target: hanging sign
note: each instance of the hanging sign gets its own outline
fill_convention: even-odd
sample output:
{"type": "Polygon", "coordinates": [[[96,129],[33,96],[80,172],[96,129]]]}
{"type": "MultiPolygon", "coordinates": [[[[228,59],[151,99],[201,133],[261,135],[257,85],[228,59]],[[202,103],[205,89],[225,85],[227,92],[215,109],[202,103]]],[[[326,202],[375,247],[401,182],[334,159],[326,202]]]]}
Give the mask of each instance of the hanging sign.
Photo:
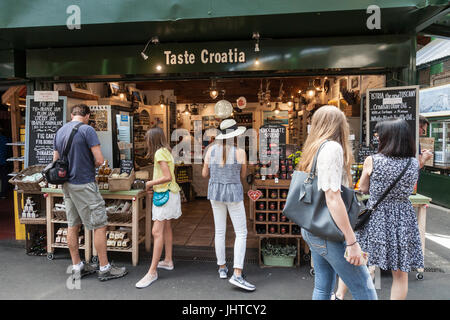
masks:
{"type": "Polygon", "coordinates": [[[34,96],[26,96],[26,130],[25,163],[25,167],[33,165],[47,165],[53,161],[54,142],[54,138],[58,129],[63,126],[66,121],[66,113],[67,97],[59,97],[57,102],[49,101],[36,101],[34,96]]]}

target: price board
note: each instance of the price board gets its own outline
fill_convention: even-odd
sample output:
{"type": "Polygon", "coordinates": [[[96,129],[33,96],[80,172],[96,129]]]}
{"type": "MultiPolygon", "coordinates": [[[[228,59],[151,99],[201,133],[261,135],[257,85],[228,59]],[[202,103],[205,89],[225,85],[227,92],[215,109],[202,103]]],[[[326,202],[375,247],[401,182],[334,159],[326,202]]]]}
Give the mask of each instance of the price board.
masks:
{"type": "Polygon", "coordinates": [[[383,121],[400,118],[405,119],[410,126],[412,132],[418,149],[418,139],[419,91],[419,86],[406,86],[402,87],[393,87],[374,89],[368,89],[366,96],[366,124],[367,128],[366,145],[370,145],[377,148],[378,142],[374,135],[375,131],[375,127],[378,122],[383,121]]]}
{"type": "Polygon", "coordinates": [[[59,97],[57,101],[35,101],[34,96],[26,96],[26,134],[25,157],[25,167],[33,165],[47,165],[53,161],[53,151],[54,137],[58,129],[63,126],[66,121],[66,113],[67,97],[59,97]]]}

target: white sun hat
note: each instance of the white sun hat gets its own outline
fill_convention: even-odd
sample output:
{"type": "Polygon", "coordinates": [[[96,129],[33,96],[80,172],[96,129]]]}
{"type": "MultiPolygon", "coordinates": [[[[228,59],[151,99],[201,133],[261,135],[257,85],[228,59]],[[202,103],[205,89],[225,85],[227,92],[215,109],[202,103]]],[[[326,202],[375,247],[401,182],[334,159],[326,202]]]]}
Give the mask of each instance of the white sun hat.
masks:
{"type": "Polygon", "coordinates": [[[221,134],[217,135],[215,139],[221,140],[222,139],[227,139],[233,137],[238,136],[242,134],[246,131],[246,127],[242,126],[237,126],[236,120],[232,119],[224,119],[220,124],[220,128],[221,134]]]}

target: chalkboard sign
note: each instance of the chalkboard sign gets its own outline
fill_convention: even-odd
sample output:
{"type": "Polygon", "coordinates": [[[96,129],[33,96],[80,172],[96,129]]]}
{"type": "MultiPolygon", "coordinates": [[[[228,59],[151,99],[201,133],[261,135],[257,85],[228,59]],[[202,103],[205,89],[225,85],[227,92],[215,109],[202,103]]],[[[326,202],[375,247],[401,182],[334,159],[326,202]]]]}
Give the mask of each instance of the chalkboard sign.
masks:
{"type": "Polygon", "coordinates": [[[367,105],[366,109],[367,115],[367,128],[366,145],[371,145],[377,149],[378,142],[374,135],[374,131],[375,127],[378,122],[392,119],[401,118],[406,120],[410,126],[412,132],[417,145],[418,147],[418,114],[419,106],[418,102],[419,86],[407,86],[403,87],[395,87],[376,89],[368,89],[366,97],[367,105]]]}
{"type": "Polygon", "coordinates": [[[54,137],[58,129],[63,126],[66,121],[66,113],[67,97],[59,97],[57,102],[41,101],[35,101],[33,96],[26,96],[26,134],[25,167],[33,165],[46,165],[53,161],[54,137]]]}
{"type": "Polygon", "coordinates": [[[371,147],[369,147],[361,145],[358,151],[357,162],[360,163],[364,163],[364,162],[367,157],[377,153],[377,150],[371,147]]]}
{"type": "Polygon", "coordinates": [[[134,167],[134,161],[132,160],[120,160],[120,173],[126,172],[126,173],[130,174],[134,167]]]}
{"type": "Polygon", "coordinates": [[[279,153],[279,159],[285,159],[286,155],[286,127],[282,125],[276,124],[266,124],[261,126],[259,130],[260,144],[260,150],[263,150],[264,147],[268,152],[267,157],[274,157],[279,153]]]}

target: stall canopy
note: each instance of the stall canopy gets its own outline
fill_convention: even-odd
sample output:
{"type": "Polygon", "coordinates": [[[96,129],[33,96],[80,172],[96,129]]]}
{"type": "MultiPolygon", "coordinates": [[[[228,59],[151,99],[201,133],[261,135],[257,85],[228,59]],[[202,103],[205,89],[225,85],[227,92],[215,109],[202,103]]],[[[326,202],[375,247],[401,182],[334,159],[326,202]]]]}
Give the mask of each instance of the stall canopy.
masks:
{"type": "MultiPolygon", "coordinates": [[[[439,29],[450,11],[450,7],[447,0],[348,0],[344,1],[326,0],[304,0],[300,1],[284,0],[228,0],[184,0],[180,1],[154,0],[81,0],[77,1],[67,0],[50,1],[46,0],[1,0],[0,5],[0,50],[9,50],[22,51],[32,49],[104,46],[143,45],[153,36],[158,36],[160,43],[226,41],[251,41],[253,32],[259,32],[261,39],[287,39],[331,37],[401,35],[414,35],[425,30],[439,29]],[[366,21],[374,13],[366,11],[374,4],[380,8],[381,29],[369,29],[366,21]],[[67,22],[77,24],[79,16],[80,29],[68,29],[67,22]]],[[[0,78],[11,77],[10,73],[5,72],[0,65],[0,78]]],[[[7,62],[0,60],[1,65],[14,63],[11,53],[7,62]]]]}

